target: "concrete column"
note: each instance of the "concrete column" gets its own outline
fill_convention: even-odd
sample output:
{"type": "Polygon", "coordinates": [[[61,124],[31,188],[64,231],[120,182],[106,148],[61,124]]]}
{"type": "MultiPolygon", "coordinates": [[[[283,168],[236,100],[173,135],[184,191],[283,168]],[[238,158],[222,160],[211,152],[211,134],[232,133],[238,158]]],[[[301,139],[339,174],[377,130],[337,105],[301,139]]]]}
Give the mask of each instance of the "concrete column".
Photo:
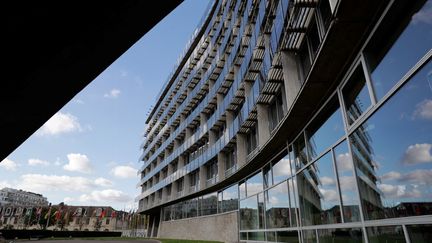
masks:
{"type": "Polygon", "coordinates": [[[217,105],[218,109],[220,109],[223,102],[224,97],[223,94],[217,93],[217,105]]]}
{"type": "MultiPolygon", "coordinates": [[[[245,96],[245,97],[249,97],[248,96],[252,88],[253,84],[252,82],[244,82],[245,96]]],[[[256,82],[258,82],[257,80],[256,82]]]]}
{"type": "Polygon", "coordinates": [[[168,188],[164,187],[162,189],[162,202],[166,202],[167,200],[168,195],[167,194],[167,189],[168,188]]]}
{"type": "Polygon", "coordinates": [[[235,117],[234,116],[233,112],[227,110],[226,113],[226,124],[227,128],[232,124],[235,117]]]}
{"type": "Polygon", "coordinates": [[[190,128],[186,128],[185,140],[186,139],[187,139],[191,137],[192,136],[192,132],[190,128]]]}
{"type": "Polygon", "coordinates": [[[177,180],[176,182],[175,180],[172,184],[171,189],[171,199],[173,199],[177,198],[178,188],[177,180]]]}
{"type": "Polygon", "coordinates": [[[211,80],[209,80],[209,90],[211,90],[214,85],[215,81],[211,80]]]}
{"type": "Polygon", "coordinates": [[[174,152],[178,147],[179,149],[180,144],[181,145],[178,139],[174,139],[174,144],[173,148],[174,152]]]}
{"type": "Polygon", "coordinates": [[[178,169],[182,169],[185,165],[186,160],[185,160],[184,156],[180,155],[182,156],[179,156],[178,163],[178,169]]]}
{"type": "Polygon", "coordinates": [[[282,57],[281,59],[283,70],[285,93],[287,108],[289,110],[293,103],[301,87],[300,77],[299,72],[297,65],[297,58],[294,52],[281,52],[282,57]]]}
{"type": "Polygon", "coordinates": [[[171,163],[169,165],[168,163],[168,168],[167,173],[169,177],[173,172],[173,167],[171,163]]]}
{"type": "Polygon", "coordinates": [[[199,187],[201,191],[203,189],[206,188],[207,174],[207,167],[204,165],[203,164],[200,168],[199,173],[199,187]]]}
{"type": "Polygon", "coordinates": [[[211,145],[215,144],[216,140],[216,135],[214,131],[210,130],[209,133],[209,146],[213,146],[211,145]]]}
{"type": "Polygon", "coordinates": [[[261,104],[257,104],[257,110],[258,130],[258,144],[260,147],[269,139],[270,135],[269,123],[268,112],[268,106],[266,105],[261,104]]]}
{"type": "Polygon", "coordinates": [[[246,135],[244,134],[240,134],[240,133],[236,135],[237,141],[236,145],[237,153],[237,162],[238,168],[240,168],[244,165],[246,164],[247,151],[246,146],[246,135]]]}
{"type": "Polygon", "coordinates": [[[191,185],[190,184],[190,174],[186,174],[184,177],[184,183],[183,181],[184,186],[183,190],[184,194],[185,195],[189,194],[191,185]]]}
{"type": "Polygon", "coordinates": [[[218,155],[217,159],[218,167],[218,180],[221,181],[225,179],[225,173],[226,167],[225,165],[226,161],[226,157],[224,152],[219,152],[218,155]]]}
{"type": "Polygon", "coordinates": [[[200,113],[200,127],[205,130],[207,130],[207,118],[205,113],[200,113]]]}
{"type": "Polygon", "coordinates": [[[171,151],[170,150],[166,148],[164,152],[165,154],[165,158],[166,158],[170,155],[171,151]]]}
{"type": "MultiPolygon", "coordinates": [[[[160,164],[163,160],[164,159],[160,156],[157,157],[157,162],[156,166],[160,164]]],[[[153,169],[154,169],[154,168],[153,167],[153,169]]]]}

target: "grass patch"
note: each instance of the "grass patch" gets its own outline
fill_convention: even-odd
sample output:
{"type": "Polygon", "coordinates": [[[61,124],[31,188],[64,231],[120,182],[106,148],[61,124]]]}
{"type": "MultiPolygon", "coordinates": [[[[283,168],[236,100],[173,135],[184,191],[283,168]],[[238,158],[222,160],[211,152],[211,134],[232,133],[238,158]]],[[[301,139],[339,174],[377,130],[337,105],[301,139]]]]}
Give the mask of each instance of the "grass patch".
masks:
{"type": "Polygon", "coordinates": [[[211,241],[195,240],[187,240],[171,239],[155,239],[161,241],[163,243],[221,243],[223,242],[215,241],[211,241]]]}
{"type": "Polygon", "coordinates": [[[41,240],[88,240],[109,241],[120,241],[125,240],[129,241],[134,240],[138,241],[142,240],[153,239],[157,240],[163,243],[221,243],[223,242],[216,241],[212,241],[194,240],[190,240],[170,239],[162,239],[152,238],[132,237],[82,237],[76,238],[44,238],[41,240]]]}

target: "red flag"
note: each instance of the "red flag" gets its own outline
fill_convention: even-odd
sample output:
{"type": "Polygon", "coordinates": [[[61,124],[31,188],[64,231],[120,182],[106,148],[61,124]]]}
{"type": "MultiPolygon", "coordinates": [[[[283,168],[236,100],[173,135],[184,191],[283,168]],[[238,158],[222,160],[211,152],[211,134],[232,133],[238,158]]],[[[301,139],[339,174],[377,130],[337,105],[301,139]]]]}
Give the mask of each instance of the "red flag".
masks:
{"type": "Polygon", "coordinates": [[[103,210],[100,216],[100,219],[104,218],[106,213],[106,210],[103,210]]]}
{"type": "Polygon", "coordinates": [[[113,210],[111,213],[111,218],[115,218],[116,216],[116,212],[113,210]]]}
{"type": "Polygon", "coordinates": [[[61,217],[61,213],[60,210],[57,210],[55,213],[55,218],[57,222],[61,217]]]}

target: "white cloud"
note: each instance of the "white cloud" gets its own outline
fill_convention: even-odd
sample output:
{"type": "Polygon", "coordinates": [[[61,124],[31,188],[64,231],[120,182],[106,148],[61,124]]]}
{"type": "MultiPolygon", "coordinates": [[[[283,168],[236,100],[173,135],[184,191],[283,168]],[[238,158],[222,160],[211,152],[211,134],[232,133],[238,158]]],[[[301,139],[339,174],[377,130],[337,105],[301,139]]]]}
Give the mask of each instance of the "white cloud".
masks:
{"type": "Polygon", "coordinates": [[[343,154],[338,154],[336,157],[337,167],[339,171],[344,171],[351,170],[353,169],[353,165],[350,154],[349,153],[345,153],[343,154]]]}
{"type": "Polygon", "coordinates": [[[356,186],[355,185],[355,178],[352,176],[342,176],[339,178],[340,186],[343,191],[346,190],[352,191],[355,190],[356,186]]]}
{"type": "Polygon", "coordinates": [[[84,194],[80,196],[79,200],[86,203],[91,202],[100,202],[106,204],[108,204],[114,202],[127,202],[131,200],[131,197],[125,193],[119,190],[107,189],[108,190],[97,191],[93,191],[89,194],[84,194]]]}
{"type": "Polygon", "coordinates": [[[403,175],[399,178],[398,179],[399,182],[403,182],[407,183],[407,182],[415,184],[426,185],[432,185],[432,169],[428,170],[426,170],[418,169],[403,175]]]}
{"type": "Polygon", "coordinates": [[[332,202],[336,202],[340,199],[339,198],[337,191],[332,189],[326,190],[328,189],[319,188],[321,189],[319,189],[322,195],[323,195],[323,199],[328,202],[330,201],[332,202]]]}
{"type": "Polygon", "coordinates": [[[85,104],[85,102],[83,100],[79,99],[74,99],[74,102],[78,104],[85,104]]]}
{"type": "Polygon", "coordinates": [[[64,201],[66,203],[75,201],[75,199],[71,197],[66,197],[63,199],[63,203],[64,201]]]}
{"type": "Polygon", "coordinates": [[[247,194],[250,195],[257,193],[263,190],[263,186],[262,183],[247,183],[247,194]]]}
{"type": "Polygon", "coordinates": [[[68,113],[64,113],[58,112],[52,117],[38,130],[36,134],[43,136],[48,135],[56,135],[64,133],[68,133],[78,131],[82,131],[81,125],[76,117],[68,113]]]}
{"type": "Polygon", "coordinates": [[[109,187],[113,185],[113,182],[105,178],[100,177],[96,179],[94,180],[96,181],[94,181],[96,185],[102,186],[105,187],[109,187]]]}
{"type": "Polygon", "coordinates": [[[381,176],[381,179],[384,180],[395,180],[401,178],[401,174],[399,172],[393,171],[391,171],[381,176]]]}
{"type": "Polygon", "coordinates": [[[273,206],[275,206],[279,204],[280,203],[280,199],[279,201],[278,197],[274,196],[271,196],[269,199],[270,204],[273,206]]]}
{"type": "Polygon", "coordinates": [[[111,172],[115,177],[120,178],[136,178],[137,176],[137,169],[134,168],[130,166],[115,166],[111,171],[111,172]]]}
{"type": "Polygon", "coordinates": [[[405,185],[395,185],[385,184],[381,184],[377,186],[384,194],[386,198],[417,198],[421,197],[421,193],[420,191],[416,189],[408,190],[407,189],[405,185]]]}
{"type": "Polygon", "coordinates": [[[425,144],[420,144],[410,145],[405,152],[403,156],[402,163],[407,164],[411,164],[428,163],[432,162],[432,155],[430,151],[432,147],[432,144],[424,143],[425,144]]]}
{"type": "Polygon", "coordinates": [[[92,167],[90,161],[86,155],[72,153],[67,155],[68,159],[69,160],[67,164],[63,166],[63,169],[69,171],[73,171],[85,173],[89,173],[92,171],[92,167]]]}
{"type": "Polygon", "coordinates": [[[21,179],[17,187],[21,189],[37,192],[58,191],[80,191],[85,192],[90,190],[96,187],[96,184],[92,180],[82,177],[61,176],[53,175],[31,174],[26,174],[21,176],[21,179]]]}
{"type": "Polygon", "coordinates": [[[37,166],[39,165],[44,166],[48,166],[50,163],[47,161],[42,160],[38,159],[32,159],[34,158],[28,160],[28,165],[33,166],[37,166]]]}
{"type": "Polygon", "coordinates": [[[5,159],[4,160],[0,162],[0,168],[2,168],[8,171],[15,171],[19,165],[19,164],[7,158],[5,159]]]}
{"type": "Polygon", "coordinates": [[[416,105],[416,110],[414,111],[413,118],[420,118],[428,120],[432,120],[432,100],[427,99],[423,101],[416,105]]]}
{"type": "Polygon", "coordinates": [[[415,25],[415,24],[422,23],[432,25],[432,3],[428,2],[427,1],[425,5],[420,11],[413,15],[412,19],[412,23],[415,25]]]}
{"type": "Polygon", "coordinates": [[[3,180],[5,181],[0,181],[0,189],[7,187],[12,187],[11,184],[10,185],[7,181],[3,180]]]}
{"type": "Polygon", "coordinates": [[[104,96],[106,98],[116,98],[120,95],[121,91],[117,89],[112,89],[109,93],[105,93],[104,96]]]}
{"type": "Polygon", "coordinates": [[[282,159],[274,166],[273,171],[275,177],[280,176],[286,176],[286,177],[291,175],[291,166],[289,160],[284,158],[285,159],[282,159]]]}
{"type": "Polygon", "coordinates": [[[330,177],[324,176],[325,177],[321,177],[319,178],[322,185],[324,186],[335,185],[336,181],[335,183],[335,179],[330,177]]]}

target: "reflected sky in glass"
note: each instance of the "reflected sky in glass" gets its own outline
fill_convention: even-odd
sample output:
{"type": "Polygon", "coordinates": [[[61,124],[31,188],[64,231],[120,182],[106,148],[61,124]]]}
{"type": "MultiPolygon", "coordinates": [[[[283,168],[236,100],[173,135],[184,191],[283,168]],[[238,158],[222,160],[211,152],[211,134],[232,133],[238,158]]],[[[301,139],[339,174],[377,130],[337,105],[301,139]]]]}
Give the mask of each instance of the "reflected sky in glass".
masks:
{"type": "Polygon", "coordinates": [[[370,194],[361,196],[373,204],[366,209],[368,218],[372,219],[377,218],[397,217],[413,215],[431,214],[430,210],[424,209],[420,206],[415,209],[410,209],[414,203],[421,203],[428,202],[430,207],[432,200],[432,91],[430,85],[432,70],[432,62],[430,61],[376,113],[363,124],[350,138],[353,144],[361,144],[360,149],[353,146],[354,150],[363,151],[363,159],[356,159],[358,164],[369,164],[373,171],[369,172],[363,167],[360,174],[366,177],[370,182],[375,183],[379,191],[380,200],[375,203],[370,194]]]}
{"type": "MultiPolygon", "coordinates": [[[[371,77],[378,100],[382,98],[425,54],[432,49],[432,1],[429,0],[417,13],[413,15],[409,24],[396,41],[391,48],[379,63],[370,67],[372,72],[371,77]]],[[[379,60],[371,60],[372,63],[379,60]]]]}

